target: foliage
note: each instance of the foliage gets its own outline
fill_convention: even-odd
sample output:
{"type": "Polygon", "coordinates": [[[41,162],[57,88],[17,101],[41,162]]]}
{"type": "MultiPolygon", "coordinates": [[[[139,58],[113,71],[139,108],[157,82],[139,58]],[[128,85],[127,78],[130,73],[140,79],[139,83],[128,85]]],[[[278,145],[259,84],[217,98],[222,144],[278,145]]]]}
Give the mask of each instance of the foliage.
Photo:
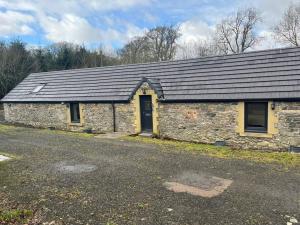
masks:
{"type": "Polygon", "coordinates": [[[62,70],[83,68],[105,66],[119,64],[119,60],[116,57],[104,52],[102,48],[95,50],[89,50],[84,46],[77,45],[69,43],[58,43],[38,49],[28,49],[25,43],[19,40],[15,40],[10,42],[0,42],[0,99],[20,82],[29,74],[35,72],[44,72],[56,70],[62,70]]]}

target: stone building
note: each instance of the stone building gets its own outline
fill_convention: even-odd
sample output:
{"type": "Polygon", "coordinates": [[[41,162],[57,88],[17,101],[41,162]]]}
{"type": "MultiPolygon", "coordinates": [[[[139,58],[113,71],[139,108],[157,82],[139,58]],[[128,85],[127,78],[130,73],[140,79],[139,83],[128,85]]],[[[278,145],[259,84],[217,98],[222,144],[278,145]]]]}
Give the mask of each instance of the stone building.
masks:
{"type": "Polygon", "coordinates": [[[287,48],[221,56],[155,63],[58,71],[31,74],[1,100],[4,104],[5,118],[8,122],[25,124],[37,127],[52,127],[57,129],[77,131],[92,130],[96,132],[125,132],[136,134],[143,132],[152,133],[161,137],[195,142],[225,144],[233,147],[247,149],[264,149],[281,150],[296,149],[300,147],[300,48],[287,48]]]}

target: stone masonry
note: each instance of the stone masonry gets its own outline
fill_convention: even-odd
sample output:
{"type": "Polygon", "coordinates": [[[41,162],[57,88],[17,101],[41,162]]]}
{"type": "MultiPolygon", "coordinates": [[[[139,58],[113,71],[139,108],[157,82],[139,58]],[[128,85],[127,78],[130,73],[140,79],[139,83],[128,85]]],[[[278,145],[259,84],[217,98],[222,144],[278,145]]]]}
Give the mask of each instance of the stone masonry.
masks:
{"type": "Polygon", "coordinates": [[[185,103],[187,104],[178,103],[160,104],[159,109],[159,118],[160,136],[167,138],[204,143],[214,143],[217,141],[225,141],[228,145],[236,148],[249,149],[287,150],[291,146],[300,146],[300,102],[295,102],[291,103],[287,102],[276,102],[275,107],[275,114],[278,118],[278,124],[276,125],[279,133],[270,138],[240,136],[236,131],[238,114],[237,103],[185,103]]]}
{"type": "MultiPolygon", "coordinates": [[[[224,141],[230,146],[243,149],[254,149],[287,150],[291,146],[300,146],[300,102],[276,102],[274,112],[279,121],[275,125],[279,132],[271,137],[260,137],[240,136],[236,129],[238,121],[238,103],[233,102],[231,103],[158,103],[158,127],[160,136],[166,138],[203,143],[214,143],[217,141],[224,141]]],[[[78,125],[73,125],[68,123],[68,110],[67,105],[57,104],[35,104],[24,103],[20,104],[4,104],[5,119],[9,122],[22,124],[45,128],[50,127],[65,130],[77,130],[92,129],[98,132],[113,132],[113,121],[112,104],[93,104],[91,103],[81,104],[83,113],[82,124],[78,125]]],[[[132,102],[127,104],[115,104],[116,120],[116,131],[122,132],[135,133],[135,108],[132,102]]]]}
{"type": "MultiPolygon", "coordinates": [[[[62,105],[63,104],[25,103],[21,103],[19,104],[4,104],[4,109],[5,119],[7,122],[16,123],[42,128],[47,128],[52,127],[56,129],[76,131],[81,131],[87,129],[91,129],[98,133],[105,132],[113,132],[113,113],[112,104],[95,104],[89,103],[85,104],[81,104],[82,110],[82,124],[70,124],[68,121],[68,115],[69,111],[66,104],[62,105]]],[[[116,131],[123,132],[134,133],[134,114],[131,104],[115,104],[116,122],[116,131]]]]}

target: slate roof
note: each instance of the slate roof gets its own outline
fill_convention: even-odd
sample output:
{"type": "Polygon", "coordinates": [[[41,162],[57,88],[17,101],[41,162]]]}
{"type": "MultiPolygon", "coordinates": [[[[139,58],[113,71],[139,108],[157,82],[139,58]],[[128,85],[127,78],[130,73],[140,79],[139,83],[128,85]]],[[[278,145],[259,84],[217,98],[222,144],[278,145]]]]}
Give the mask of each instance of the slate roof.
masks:
{"type": "Polygon", "coordinates": [[[154,90],[160,100],[161,99],[163,98],[163,90],[159,79],[155,78],[147,79],[149,78],[143,77],[142,78],[133,91],[132,91],[129,99],[131,99],[134,95],[137,90],[141,87],[144,82],[148,83],[150,87],[154,90]]]}
{"type": "Polygon", "coordinates": [[[93,102],[110,101],[129,101],[132,95],[140,81],[145,77],[163,93],[160,101],[207,101],[211,100],[222,101],[260,99],[300,99],[300,48],[286,48],[245,53],[222,56],[200,58],[145,64],[126,65],[106,67],[35,73],[31,74],[1,100],[4,102],[49,102],[88,101],[93,102]],[[41,84],[47,84],[37,93],[32,93],[33,88],[41,84]]]}

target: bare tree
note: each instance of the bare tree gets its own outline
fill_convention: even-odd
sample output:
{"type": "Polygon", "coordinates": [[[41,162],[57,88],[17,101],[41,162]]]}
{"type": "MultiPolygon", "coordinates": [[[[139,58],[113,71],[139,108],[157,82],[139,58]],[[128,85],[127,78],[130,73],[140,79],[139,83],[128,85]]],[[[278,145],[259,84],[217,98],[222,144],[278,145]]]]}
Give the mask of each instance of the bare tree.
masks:
{"type": "Polygon", "coordinates": [[[292,4],[284,14],[282,19],[279,23],[279,24],[275,26],[273,30],[274,32],[275,38],[282,43],[287,44],[294,46],[299,46],[300,42],[300,4],[296,5],[292,4]]]}
{"type": "Polygon", "coordinates": [[[244,10],[240,10],[235,14],[225,19],[219,24],[217,26],[215,36],[215,43],[219,50],[224,54],[235,53],[239,53],[243,52],[252,47],[258,42],[259,38],[256,33],[255,30],[257,24],[261,19],[256,9],[252,8],[249,8],[244,10]]]}
{"type": "Polygon", "coordinates": [[[179,27],[171,26],[160,26],[150,30],[146,35],[147,40],[155,61],[162,61],[174,59],[176,52],[176,42],[180,35],[179,31],[179,27]]]}
{"type": "Polygon", "coordinates": [[[154,61],[154,60],[150,52],[149,45],[149,44],[146,37],[142,36],[143,37],[137,37],[128,43],[121,49],[118,52],[119,55],[121,59],[121,63],[126,64],[140,63],[145,62],[149,62],[154,61]]]}
{"type": "Polygon", "coordinates": [[[211,40],[202,40],[204,41],[190,42],[184,43],[178,46],[178,50],[176,56],[179,59],[186,59],[200,57],[212,56],[217,55],[219,54],[218,50],[214,44],[211,40]]]}
{"type": "Polygon", "coordinates": [[[177,45],[176,41],[180,36],[178,27],[170,26],[160,26],[150,30],[141,37],[137,37],[132,40],[128,43],[121,49],[118,52],[121,59],[121,62],[125,64],[130,63],[137,63],[146,62],[161,61],[170,60],[174,59],[176,53],[177,45]]]}

